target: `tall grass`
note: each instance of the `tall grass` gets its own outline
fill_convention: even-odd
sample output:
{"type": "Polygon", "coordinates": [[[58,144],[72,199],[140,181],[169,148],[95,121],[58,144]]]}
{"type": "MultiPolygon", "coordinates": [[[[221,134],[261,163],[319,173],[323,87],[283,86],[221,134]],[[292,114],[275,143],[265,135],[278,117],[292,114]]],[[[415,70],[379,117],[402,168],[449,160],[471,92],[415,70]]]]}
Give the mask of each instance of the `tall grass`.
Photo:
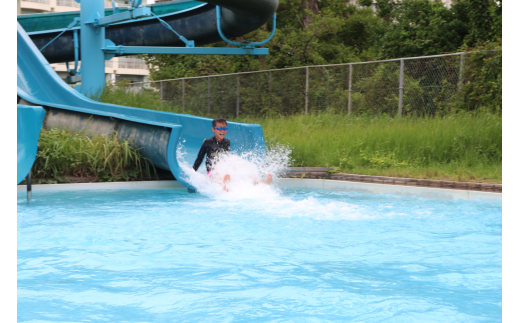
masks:
{"type": "Polygon", "coordinates": [[[361,174],[376,175],[493,182],[500,182],[502,177],[502,121],[499,115],[484,113],[463,113],[426,118],[411,117],[395,118],[382,115],[376,116],[360,116],[329,114],[318,115],[263,118],[240,118],[236,121],[262,124],[267,144],[283,143],[289,145],[292,149],[293,166],[321,166],[338,167],[339,171],[361,174]]]}
{"type": "Polygon", "coordinates": [[[33,167],[35,180],[42,179],[54,181],[66,182],[65,176],[88,177],[94,177],[100,181],[109,181],[128,180],[141,176],[151,177],[151,173],[155,171],[152,164],[137,151],[128,140],[121,140],[115,135],[88,136],[81,132],[73,132],[56,128],[54,129],[43,129],[40,134],[36,159],[33,167]]]}
{"type": "Polygon", "coordinates": [[[142,89],[142,93],[140,89],[131,90],[133,89],[124,88],[125,82],[119,82],[115,84],[107,83],[107,84],[100,96],[97,100],[101,102],[125,106],[161,111],[178,113],[182,113],[182,105],[176,104],[179,102],[171,101],[161,101],[160,97],[160,93],[151,89],[142,89]]]}

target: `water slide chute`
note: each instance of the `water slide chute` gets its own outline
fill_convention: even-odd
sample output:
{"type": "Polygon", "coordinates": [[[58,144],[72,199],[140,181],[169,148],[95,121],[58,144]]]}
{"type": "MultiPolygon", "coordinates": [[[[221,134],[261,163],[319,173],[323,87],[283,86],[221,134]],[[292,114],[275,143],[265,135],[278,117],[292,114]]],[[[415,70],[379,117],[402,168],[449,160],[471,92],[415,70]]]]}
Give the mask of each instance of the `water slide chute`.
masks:
{"type": "MultiPolygon", "coordinates": [[[[193,164],[203,139],[211,136],[211,119],[195,116],[134,108],[102,103],[90,99],[79,93],[66,84],[55,72],[23,27],[18,22],[17,31],[17,92],[19,103],[42,106],[46,112],[43,127],[59,127],[73,129],[82,129],[98,134],[111,134],[115,132],[123,138],[132,140],[145,157],[149,158],[156,167],[171,171],[177,180],[188,188],[195,189],[188,183],[179,163],[179,151],[188,165],[193,164]]],[[[254,1],[232,0],[211,0],[211,4],[222,5],[223,9],[224,32],[230,37],[243,23],[244,35],[261,22],[265,23],[276,9],[278,0],[258,0],[254,1]],[[261,10],[257,4],[272,4],[261,10]],[[254,17],[255,13],[246,8],[256,8],[258,16],[254,17]],[[240,18],[240,14],[247,15],[249,19],[240,18]]],[[[238,153],[248,151],[265,152],[265,146],[262,128],[258,125],[230,122],[228,136],[232,143],[232,150],[238,153]]],[[[195,13],[187,14],[191,10],[183,11],[171,21],[189,21],[189,17],[214,16],[214,9],[203,11],[197,10],[205,6],[194,6],[195,13]]],[[[202,24],[201,33],[192,37],[195,41],[212,39],[209,25],[202,24]]],[[[162,34],[169,34],[163,38],[171,37],[171,32],[155,24],[155,33],[160,40],[162,34]]],[[[147,28],[139,20],[120,24],[143,30],[147,28]]],[[[52,62],[69,60],[66,54],[50,58],[52,62]]],[[[192,33],[198,25],[187,24],[192,33]]],[[[214,33],[217,29],[216,24],[213,24],[214,33]]],[[[125,36],[128,41],[132,41],[130,37],[125,36]]],[[[39,35],[46,34],[42,30],[39,35]]],[[[119,34],[124,35],[123,29],[119,34]]]]}

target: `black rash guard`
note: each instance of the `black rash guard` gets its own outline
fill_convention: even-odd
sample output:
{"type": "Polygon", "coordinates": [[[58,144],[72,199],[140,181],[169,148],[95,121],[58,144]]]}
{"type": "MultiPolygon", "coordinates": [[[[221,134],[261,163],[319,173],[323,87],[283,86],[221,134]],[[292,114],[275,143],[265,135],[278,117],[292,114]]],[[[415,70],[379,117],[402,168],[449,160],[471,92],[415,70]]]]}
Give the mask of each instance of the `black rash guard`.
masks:
{"type": "Polygon", "coordinates": [[[206,161],[206,167],[208,172],[212,170],[212,166],[214,161],[220,153],[230,152],[230,140],[224,139],[220,142],[217,141],[215,137],[213,137],[204,140],[199,152],[196,160],[193,166],[193,170],[197,171],[200,166],[205,155],[207,154],[206,161]]]}

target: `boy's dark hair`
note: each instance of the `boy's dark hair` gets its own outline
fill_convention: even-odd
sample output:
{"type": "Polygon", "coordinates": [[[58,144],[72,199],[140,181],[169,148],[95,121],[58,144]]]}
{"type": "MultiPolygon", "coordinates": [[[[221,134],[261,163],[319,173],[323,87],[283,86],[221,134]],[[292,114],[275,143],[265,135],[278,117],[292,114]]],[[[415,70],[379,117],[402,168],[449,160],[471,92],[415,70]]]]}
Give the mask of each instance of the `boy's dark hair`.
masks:
{"type": "Polygon", "coordinates": [[[212,126],[214,127],[218,124],[216,123],[225,123],[227,127],[227,122],[224,118],[220,117],[216,117],[212,122],[212,126]]]}

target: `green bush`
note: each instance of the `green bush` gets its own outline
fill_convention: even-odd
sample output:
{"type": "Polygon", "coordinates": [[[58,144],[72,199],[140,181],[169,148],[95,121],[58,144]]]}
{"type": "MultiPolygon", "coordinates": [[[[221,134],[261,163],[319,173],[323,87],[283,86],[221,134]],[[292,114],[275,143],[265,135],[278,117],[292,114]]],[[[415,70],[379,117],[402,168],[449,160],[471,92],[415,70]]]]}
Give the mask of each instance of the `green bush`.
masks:
{"type": "MultiPolygon", "coordinates": [[[[400,69],[399,62],[382,63],[359,65],[354,65],[354,71],[362,76],[357,79],[353,86],[352,103],[352,112],[357,113],[383,114],[396,115],[398,109],[400,69]]],[[[419,110],[421,107],[414,106],[414,97],[421,97],[424,90],[419,86],[419,81],[404,74],[403,85],[406,90],[403,96],[403,112],[410,112],[419,110]]]]}
{"type": "Polygon", "coordinates": [[[459,108],[469,111],[480,109],[485,109],[491,112],[501,113],[502,109],[502,45],[500,41],[496,43],[488,43],[482,46],[475,48],[463,48],[463,50],[470,52],[465,61],[466,68],[464,70],[462,92],[458,107],[459,108]]]}
{"type": "Polygon", "coordinates": [[[33,168],[35,180],[39,180],[66,182],[65,176],[86,177],[94,177],[100,181],[108,181],[129,180],[143,176],[150,177],[155,170],[152,164],[127,140],[120,140],[116,134],[112,135],[88,136],[80,132],[73,132],[56,128],[54,129],[43,129],[40,134],[36,159],[33,168]]]}

